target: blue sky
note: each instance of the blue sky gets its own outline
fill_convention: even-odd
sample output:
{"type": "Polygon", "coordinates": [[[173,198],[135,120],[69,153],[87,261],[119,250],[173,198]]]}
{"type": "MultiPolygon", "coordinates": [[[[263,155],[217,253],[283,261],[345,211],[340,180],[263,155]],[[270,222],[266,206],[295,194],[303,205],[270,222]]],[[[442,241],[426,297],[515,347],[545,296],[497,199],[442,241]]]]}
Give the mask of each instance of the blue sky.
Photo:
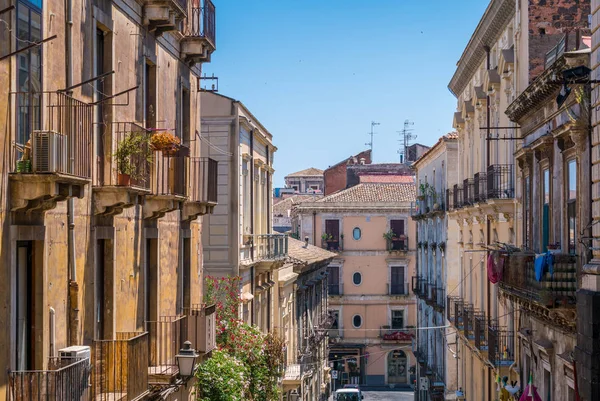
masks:
{"type": "Polygon", "coordinates": [[[219,76],[219,92],[242,101],[273,135],[276,147],[274,186],[283,186],[283,177],[289,173],[310,167],[326,168],[349,156],[367,148],[372,119],[382,125],[375,127],[374,162],[398,162],[399,132],[406,118],[414,122],[414,133],[418,135],[416,142],[431,145],[442,135],[450,131],[456,103],[447,86],[459,58],[487,5],[487,0],[431,1],[404,0],[213,0],[217,9],[217,48],[210,63],[204,66],[204,73],[219,76]]]}

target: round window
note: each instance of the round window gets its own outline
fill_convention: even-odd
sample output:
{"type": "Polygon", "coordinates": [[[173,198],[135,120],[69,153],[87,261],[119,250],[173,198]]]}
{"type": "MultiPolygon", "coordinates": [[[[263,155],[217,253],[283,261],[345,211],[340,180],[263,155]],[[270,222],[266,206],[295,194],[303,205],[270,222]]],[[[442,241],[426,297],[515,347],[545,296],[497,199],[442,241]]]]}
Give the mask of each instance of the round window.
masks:
{"type": "Polygon", "coordinates": [[[353,326],[356,328],[358,328],[362,326],[362,317],[359,315],[354,315],[353,320],[353,326]]]}
{"type": "Polygon", "coordinates": [[[359,240],[361,237],[361,229],[357,227],[353,229],[353,236],[354,240],[359,240]]]}
{"type": "Polygon", "coordinates": [[[360,285],[362,282],[362,276],[360,272],[355,272],[353,275],[353,283],[356,285],[360,285]]]}

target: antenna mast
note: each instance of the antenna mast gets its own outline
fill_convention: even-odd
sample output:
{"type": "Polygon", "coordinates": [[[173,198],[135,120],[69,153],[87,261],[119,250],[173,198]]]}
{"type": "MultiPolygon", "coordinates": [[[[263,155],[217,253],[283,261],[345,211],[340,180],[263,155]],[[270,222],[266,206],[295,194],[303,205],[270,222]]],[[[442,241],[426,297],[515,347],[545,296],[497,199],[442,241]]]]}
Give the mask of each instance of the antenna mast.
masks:
{"type": "Polygon", "coordinates": [[[370,147],[371,151],[371,160],[373,160],[373,137],[375,133],[374,132],[374,126],[379,125],[380,125],[380,123],[372,121],[371,122],[371,129],[370,133],[367,134],[370,135],[370,142],[366,143],[365,145],[370,147]]]}
{"type": "Polygon", "coordinates": [[[414,123],[408,120],[404,120],[404,126],[402,131],[397,131],[399,134],[401,139],[398,141],[402,143],[401,144],[400,148],[397,153],[400,155],[400,163],[407,163],[408,157],[408,148],[411,144],[411,140],[416,139],[417,135],[412,133],[413,129],[409,127],[414,125],[414,123]]]}

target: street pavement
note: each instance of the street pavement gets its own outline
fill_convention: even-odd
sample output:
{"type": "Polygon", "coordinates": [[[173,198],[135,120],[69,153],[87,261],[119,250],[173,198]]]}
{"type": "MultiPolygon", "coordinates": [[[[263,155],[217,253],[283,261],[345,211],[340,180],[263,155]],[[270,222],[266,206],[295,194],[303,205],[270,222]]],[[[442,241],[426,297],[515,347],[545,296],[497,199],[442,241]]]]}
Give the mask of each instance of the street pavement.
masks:
{"type": "Polygon", "coordinates": [[[364,401],[414,401],[414,393],[410,391],[406,392],[385,392],[372,391],[368,392],[363,392],[364,397],[364,401]]]}

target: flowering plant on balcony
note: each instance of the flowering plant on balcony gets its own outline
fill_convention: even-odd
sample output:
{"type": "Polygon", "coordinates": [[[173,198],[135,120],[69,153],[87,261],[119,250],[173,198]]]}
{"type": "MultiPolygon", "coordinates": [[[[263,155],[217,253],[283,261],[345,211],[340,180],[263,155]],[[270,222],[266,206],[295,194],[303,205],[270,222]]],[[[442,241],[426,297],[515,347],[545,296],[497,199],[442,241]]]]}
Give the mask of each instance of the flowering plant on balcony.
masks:
{"type": "Polygon", "coordinates": [[[165,131],[163,132],[158,132],[152,135],[151,140],[151,145],[155,150],[159,150],[165,152],[173,152],[178,150],[181,142],[179,138],[171,133],[165,131]]]}
{"type": "Polygon", "coordinates": [[[144,180],[141,167],[142,163],[148,163],[152,162],[152,153],[149,141],[149,136],[144,133],[130,132],[118,144],[115,152],[113,155],[116,161],[117,171],[119,175],[123,175],[134,180],[144,180]]]}

